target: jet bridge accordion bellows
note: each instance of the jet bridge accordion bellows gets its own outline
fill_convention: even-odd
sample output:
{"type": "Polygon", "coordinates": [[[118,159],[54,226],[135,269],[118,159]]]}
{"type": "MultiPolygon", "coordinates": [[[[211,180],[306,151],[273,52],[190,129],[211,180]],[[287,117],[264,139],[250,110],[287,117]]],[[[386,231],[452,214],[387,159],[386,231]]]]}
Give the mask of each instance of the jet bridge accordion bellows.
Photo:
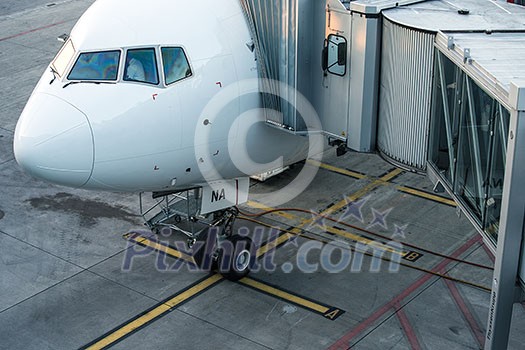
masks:
{"type": "Polygon", "coordinates": [[[294,105],[297,91],[309,98],[310,76],[310,45],[302,42],[301,39],[310,37],[301,34],[309,30],[309,23],[313,15],[313,7],[311,3],[294,0],[273,1],[253,0],[239,0],[247,20],[254,42],[259,75],[261,79],[261,91],[266,91],[262,95],[262,106],[272,112],[265,116],[269,124],[294,133],[301,133],[306,131],[306,125],[299,116],[294,105]],[[294,89],[282,89],[279,83],[284,83],[294,89]]]}
{"type": "Polygon", "coordinates": [[[435,33],[409,28],[383,18],[383,32],[378,123],[378,137],[377,146],[382,155],[398,164],[417,172],[423,172],[426,168],[428,148],[428,133],[430,121],[433,76],[434,50],[433,45],[435,37],[435,33]]]}

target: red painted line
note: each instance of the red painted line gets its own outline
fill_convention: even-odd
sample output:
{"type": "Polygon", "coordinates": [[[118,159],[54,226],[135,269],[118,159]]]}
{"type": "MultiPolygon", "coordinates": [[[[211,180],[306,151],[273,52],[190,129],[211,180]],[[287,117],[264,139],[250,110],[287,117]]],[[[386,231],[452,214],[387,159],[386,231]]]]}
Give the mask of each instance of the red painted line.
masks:
{"type": "Polygon", "coordinates": [[[396,315],[408,340],[411,346],[411,350],[422,350],[421,344],[420,344],[414,329],[411,324],[406,314],[401,305],[396,305],[397,310],[396,315]]]}
{"type": "Polygon", "coordinates": [[[484,242],[483,247],[483,248],[492,262],[495,263],[495,257],[492,252],[486,245],[484,242]]]}
{"type": "MultiPolygon", "coordinates": [[[[376,321],[395,306],[435,276],[430,274],[425,274],[401,293],[375,312],[355,328],[351,330],[328,348],[328,350],[333,350],[350,349],[350,341],[369,327],[376,321]]],[[[450,256],[456,258],[457,258],[461,255],[476,243],[481,241],[481,235],[475,234],[476,235],[460,247],[450,256]]],[[[454,260],[446,259],[437,265],[430,271],[434,272],[440,272],[454,260]]]]}
{"type": "Polygon", "coordinates": [[[9,36],[8,37],[0,38],[0,42],[22,36],[32,33],[47,29],[70,22],[72,20],[65,20],[67,21],[63,21],[51,24],[41,27],[33,29],[23,32],[9,36]]]}
{"type": "Polygon", "coordinates": [[[480,349],[484,348],[485,338],[485,334],[484,332],[476,320],[476,319],[468,307],[464,299],[454,282],[445,279],[444,281],[450,291],[453,298],[460,310],[468,324],[472,332],[474,337],[477,341],[480,347],[480,349]]]}

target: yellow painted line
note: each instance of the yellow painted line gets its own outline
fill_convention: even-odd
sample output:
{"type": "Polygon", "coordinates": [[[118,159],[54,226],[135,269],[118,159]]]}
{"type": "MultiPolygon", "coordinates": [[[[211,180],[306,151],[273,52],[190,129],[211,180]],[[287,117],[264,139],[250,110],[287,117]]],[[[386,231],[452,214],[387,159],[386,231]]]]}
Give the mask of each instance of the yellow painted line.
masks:
{"type": "Polygon", "coordinates": [[[246,277],[238,281],[241,283],[271,295],[273,295],[317,312],[323,314],[327,313],[331,308],[324,306],[290,293],[281,290],[252,279],[246,277]]]}
{"type": "MultiPolygon", "coordinates": [[[[456,207],[457,205],[453,200],[429,193],[415,189],[403,186],[396,186],[396,189],[402,192],[444,204],[456,207]]],[[[363,179],[370,178],[369,176],[357,173],[352,171],[316,161],[312,160],[308,160],[309,164],[315,165],[330,171],[351,177],[358,179],[363,179]]],[[[404,171],[400,169],[396,169],[396,170],[382,177],[375,181],[381,181],[381,184],[385,185],[391,181],[394,178],[404,171]]]]}
{"type": "Polygon", "coordinates": [[[218,274],[214,274],[202,282],[183,293],[169,300],[166,304],[172,308],[178,305],[189,298],[201,292],[210,287],[216,283],[224,279],[223,275],[218,274]]]}
{"type": "Polygon", "coordinates": [[[310,160],[310,159],[306,162],[314,166],[317,166],[324,169],[344,175],[358,179],[363,179],[367,178],[367,176],[356,172],[334,166],[320,162],[315,160],[310,160]]]}
{"type": "Polygon", "coordinates": [[[267,243],[259,248],[257,251],[257,258],[261,257],[273,249],[279,246],[287,241],[293,237],[292,235],[287,234],[283,234],[276,239],[271,242],[267,243]]]}
{"type": "Polygon", "coordinates": [[[211,287],[223,279],[222,275],[215,274],[206,279],[185,291],[177,295],[165,302],[154,308],[145,314],[119,328],[102,339],[86,348],[89,350],[103,349],[113,344],[129,334],[151,322],[179,305],[183,302],[211,287]]]}
{"type": "MultiPolygon", "coordinates": [[[[255,209],[259,209],[265,211],[275,210],[273,209],[275,208],[270,207],[255,201],[248,201],[246,204],[250,207],[255,209]]],[[[290,220],[294,220],[298,218],[298,216],[294,215],[293,214],[281,211],[280,211],[273,213],[280,216],[281,216],[290,220]]]]}
{"type": "Polygon", "coordinates": [[[381,181],[388,182],[392,180],[394,178],[398,176],[402,173],[403,173],[403,170],[399,169],[395,169],[384,176],[380,178],[381,181]]]}
{"type": "MultiPolygon", "coordinates": [[[[397,169],[379,179],[375,180],[357,192],[349,196],[325,210],[320,215],[327,216],[336,211],[344,207],[349,203],[357,200],[363,197],[370,192],[381,185],[385,181],[387,181],[399,175],[403,170],[397,169]]],[[[389,247],[375,241],[367,239],[363,237],[330,227],[326,227],[327,231],[370,245],[377,247],[382,247],[381,249],[404,256],[407,252],[402,252],[396,251],[389,247]]],[[[274,241],[266,244],[258,249],[257,254],[258,258],[265,254],[272,249],[289,240],[292,236],[288,234],[284,234],[274,241]]],[[[302,228],[312,223],[315,219],[314,217],[306,219],[303,219],[290,233],[297,235],[301,234],[302,228]]],[[[273,208],[254,202],[254,204],[264,208],[266,210],[273,210],[273,208]]],[[[284,217],[279,211],[279,215],[284,217]]]]}
{"type": "Polygon", "coordinates": [[[402,186],[400,186],[396,188],[402,192],[427,199],[447,205],[456,207],[457,205],[455,201],[436,195],[431,194],[426,192],[402,186]]]}
{"type": "Polygon", "coordinates": [[[192,256],[183,253],[177,250],[163,244],[151,240],[146,237],[139,235],[133,238],[133,234],[127,234],[123,236],[124,238],[132,241],[141,245],[149,247],[153,249],[164,253],[172,257],[182,259],[191,263],[196,263],[192,256]]]}
{"type": "MultiPolygon", "coordinates": [[[[348,203],[353,202],[363,197],[367,194],[386,182],[387,182],[394,178],[404,171],[400,169],[395,169],[382,177],[373,181],[355,193],[348,196],[344,199],[325,210],[321,215],[328,215],[346,206],[348,203]]],[[[260,203],[252,201],[249,201],[247,204],[251,207],[256,209],[269,210],[274,210],[275,208],[270,207],[260,203]]],[[[300,217],[295,215],[283,212],[274,212],[279,216],[290,219],[297,219],[300,217]]],[[[311,218],[309,219],[303,219],[301,223],[296,227],[298,228],[303,227],[308,224],[309,224],[315,220],[311,218]]],[[[367,177],[363,175],[363,179],[367,177]]],[[[311,162],[315,162],[312,159],[311,162]]],[[[342,168],[341,171],[345,171],[342,168]]]]}
{"type": "Polygon", "coordinates": [[[339,210],[347,205],[348,203],[353,202],[365,196],[372,191],[384,183],[389,181],[404,171],[399,169],[395,169],[379,179],[373,181],[355,193],[349,196],[325,210],[321,215],[328,215],[334,212],[339,210]]]}
{"type": "Polygon", "coordinates": [[[325,226],[325,230],[336,235],[361,243],[365,244],[369,246],[377,248],[382,250],[387,251],[393,254],[397,254],[401,256],[405,256],[409,252],[400,251],[393,248],[377,241],[371,240],[355,234],[342,230],[329,226],[325,226]]]}
{"type": "MultiPolygon", "coordinates": [[[[331,319],[339,314],[342,310],[327,307],[301,297],[268,285],[264,283],[245,277],[239,282],[271,295],[287,300],[296,304],[320,313],[331,319]]],[[[159,316],[163,305],[173,308],[188,298],[217,282],[222,278],[218,273],[203,282],[210,281],[202,286],[203,288],[197,289],[201,284],[171,299],[162,305],[159,306],[157,312],[150,312],[144,315],[144,320],[149,320],[148,322],[159,316]],[[221,277],[217,280],[211,279],[215,276],[221,277]],[[192,294],[191,293],[195,288],[196,292],[192,294]]],[[[283,234],[274,241],[270,242],[258,249],[257,256],[258,258],[262,256],[272,249],[279,246],[294,236],[287,234],[283,234]]],[[[131,322],[139,325],[133,329],[140,327],[145,323],[135,322],[138,320],[131,322]]],[[[178,253],[176,250],[172,249],[166,254],[178,253]]]]}

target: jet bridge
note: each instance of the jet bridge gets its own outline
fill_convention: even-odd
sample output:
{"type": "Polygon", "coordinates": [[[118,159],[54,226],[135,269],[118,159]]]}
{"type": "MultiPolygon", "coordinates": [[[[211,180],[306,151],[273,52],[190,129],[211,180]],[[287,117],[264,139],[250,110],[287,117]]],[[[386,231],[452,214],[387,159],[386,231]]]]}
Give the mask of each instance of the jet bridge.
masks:
{"type": "Polygon", "coordinates": [[[357,151],[379,151],[384,158],[403,168],[427,175],[436,185],[435,189],[447,191],[483,237],[486,245],[497,255],[486,342],[486,349],[505,349],[514,299],[519,282],[525,287],[525,244],[523,227],[525,222],[525,127],[522,120],[525,116],[525,27],[523,22],[525,8],[500,1],[460,0],[389,0],[325,1],[291,0],[275,1],[241,0],[252,29],[260,74],[266,85],[263,105],[273,112],[267,115],[267,123],[292,133],[305,134],[308,128],[294,107],[301,93],[312,103],[320,118],[323,131],[329,138],[357,151]],[[276,82],[285,83],[295,89],[282,91],[282,85],[276,82]]]}
{"type": "Polygon", "coordinates": [[[266,116],[268,124],[296,134],[306,134],[308,130],[313,131],[306,121],[308,119],[298,113],[297,103],[304,103],[303,97],[312,104],[320,118],[324,133],[334,139],[346,142],[348,138],[348,103],[350,75],[348,67],[351,39],[350,34],[351,28],[350,13],[339,0],[321,1],[297,0],[274,1],[240,0],[252,31],[261,83],[263,105],[268,111],[266,116]]]}
{"type": "Polygon", "coordinates": [[[314,106],[322,125],[322,132],[332,140],[356,151],[367,152],[375,150],[376,137],[379,82],[380,72],[379,68],[381,39],[381,11],[388,8],[418,2],[413,0],[388,1],[380,6],[354,6],[354,2],[335,0],[318,1],[300,0],[270,1],[252,0],[240,0],[253,35],[261,86],[263,106],[267,109],[266,119],[269,125],[297,134],[307,134],[309,127],[296,108],[302,95],[314,106]],[[293,89],[284,89],[283,84],[293,89]]]}

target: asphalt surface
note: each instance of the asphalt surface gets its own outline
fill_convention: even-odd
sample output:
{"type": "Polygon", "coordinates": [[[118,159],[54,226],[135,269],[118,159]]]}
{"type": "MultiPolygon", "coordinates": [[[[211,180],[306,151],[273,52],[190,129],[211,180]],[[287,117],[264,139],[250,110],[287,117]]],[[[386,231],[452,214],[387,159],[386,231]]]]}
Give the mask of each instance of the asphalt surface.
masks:
{"type": "Polygon", "coordinates": [[[46,0],[3,0],[0,4],[0,16],[10,15],[19,12],[30,9],[32,9],[49,5],[51,6],[57,2],[46,0]]]}

